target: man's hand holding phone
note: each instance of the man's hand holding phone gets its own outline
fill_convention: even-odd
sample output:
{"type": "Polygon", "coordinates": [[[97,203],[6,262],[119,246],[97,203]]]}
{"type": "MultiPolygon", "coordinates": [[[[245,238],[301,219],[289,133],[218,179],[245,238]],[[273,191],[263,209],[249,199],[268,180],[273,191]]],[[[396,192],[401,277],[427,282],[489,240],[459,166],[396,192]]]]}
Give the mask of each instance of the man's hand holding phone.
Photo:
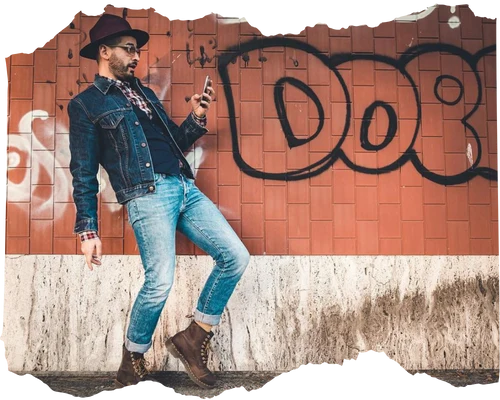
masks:
{"type": "Polygon", "coordinates": [[[215,93],[212,87],[212,82],[211,77],[207,75],[201,95],[196,94],[191,97],[191,104],[194,112],[197,117],[202,118],[206,116],[206,112],[209,110],[212,99],[215,93]]]}

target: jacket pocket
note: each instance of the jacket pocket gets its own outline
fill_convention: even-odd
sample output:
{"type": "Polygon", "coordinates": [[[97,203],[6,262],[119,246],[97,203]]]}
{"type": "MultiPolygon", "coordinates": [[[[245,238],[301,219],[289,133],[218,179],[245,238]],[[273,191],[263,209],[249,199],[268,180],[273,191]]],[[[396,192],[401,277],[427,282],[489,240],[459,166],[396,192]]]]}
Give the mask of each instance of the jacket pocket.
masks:
{"type": "Polygon", "coordinates": [[[120,112],[112,112],[107,114],[98,120],[98,124],[100,128],[101,132],[105,134],[107,139],[113,147],[117,150],[123,150],[128,148],[127,137],[125,130],[123,126],[125,123],[124,118],[124,114],[120,112]]]}

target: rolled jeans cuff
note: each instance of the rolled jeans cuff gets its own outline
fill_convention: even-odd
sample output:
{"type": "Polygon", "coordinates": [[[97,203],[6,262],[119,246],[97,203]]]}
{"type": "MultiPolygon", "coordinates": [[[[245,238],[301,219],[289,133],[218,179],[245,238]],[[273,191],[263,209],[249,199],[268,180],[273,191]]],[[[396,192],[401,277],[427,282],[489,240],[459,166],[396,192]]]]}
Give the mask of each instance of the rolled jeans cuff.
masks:
{"type": "Polygon", "coordinates": [[[138,344],[131,341],[127,338],[126,338],[125,342],[125,346],[128,351],[142,353],[146,353],[152,345],[152,341],[146,344],[138,344]]]}
{"type": "Polygon", "coordinates": [[[196,309],[193,316],[195,321],[207,324],[213,326],[217,325],[220,323],[221,315],[213,315],[205,314],[196,309]]]}

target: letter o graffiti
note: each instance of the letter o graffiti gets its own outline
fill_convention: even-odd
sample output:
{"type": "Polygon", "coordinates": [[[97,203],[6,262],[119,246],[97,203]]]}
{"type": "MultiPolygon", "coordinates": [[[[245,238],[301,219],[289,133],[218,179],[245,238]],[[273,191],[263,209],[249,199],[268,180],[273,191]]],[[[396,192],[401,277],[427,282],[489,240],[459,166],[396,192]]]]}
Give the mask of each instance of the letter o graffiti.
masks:
{"type": "Polygon", "coordinates": [[[366,150],[378,151],[385,148],[394,138],[397,130],[397,117],[393,107],[387,103],[382,101],[375,101],[366,109],[364,113],[361,127],[360,138],[362,148],[366,150]],[[368,136],[368,132],[372,119],[374,113],[377,107],[383,108],[387,113],[389,121],[389,125],[387,133],[382,143],[377,145],[370,142],[368,136]]]}
{"type": "Polygon", "coordinates": [[[450,106],[458,104],[462,98],[463,97],[464,89],[463,85],[461,81],[455,77],[450,75],[442,75],[435,79],[437,80],[436,81],[434,87],[434,93],[436,97],[437,98],[443,103],[450,106]],[[460,91],[458,96],[457,96],[456,100],[452,101],[448,101],[446,100],[439,94],[438,89],[439,86],[444,79],[448,79],[453,81],[457,83],[459,87],[460,91]]]}

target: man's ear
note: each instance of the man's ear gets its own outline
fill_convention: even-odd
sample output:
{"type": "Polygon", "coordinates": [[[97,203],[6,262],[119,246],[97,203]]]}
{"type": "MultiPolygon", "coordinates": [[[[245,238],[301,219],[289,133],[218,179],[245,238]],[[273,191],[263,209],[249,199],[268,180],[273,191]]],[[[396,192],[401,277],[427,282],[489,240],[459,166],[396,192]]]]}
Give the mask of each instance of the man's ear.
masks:
{"type": "Polygon", "coordinates": [[[108,60],[110,55],[109,52],[109,48],[106,46],[102,44],[100,44],[98,48],[98,53],[100,58],[108,60]]]}

